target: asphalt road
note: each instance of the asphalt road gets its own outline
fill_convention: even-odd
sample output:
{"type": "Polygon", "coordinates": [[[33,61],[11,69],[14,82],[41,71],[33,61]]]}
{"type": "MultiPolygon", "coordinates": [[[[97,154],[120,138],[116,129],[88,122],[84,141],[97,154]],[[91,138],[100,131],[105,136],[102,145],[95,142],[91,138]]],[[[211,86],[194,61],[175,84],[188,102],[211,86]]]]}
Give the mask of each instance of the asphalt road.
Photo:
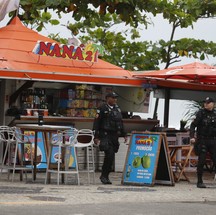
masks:
{"type": "Polygon", "coordinates": [[[216,208],[216,182],[212,180],[213,174],[206,175],[204,179],[208,187],[207,189],[200,189],[196,187],[196,179],[195,175],[190,175],[191,182],[181,181],[173,186],[156,185],[152,187],[138,186],[126,186],[120,184],[121,174],[117,173],[113,173],[111,177],[113,185],[102,185],[98,178],[100,174],[97,173],[96,179],[96,184],[86,184],[86,175],[83,176],[80,186],[73,184],[71,179],[71,184],[57,186],[55,180],[49,185],[44,185],[44,174],[39,175],[35,182],[26,181],[20,182],[18,179],[13,183],[5,178],[0,180],[0,215],[23,215],[25,214],[34,215],[116,215],[180,215],[184,214],[197,215],[202,215],[215,214],[216,208]]]}
{"type": "Polygon", "coordinates": [[[182,202],[178,203],[174,202],[151,203],[147,202],[127,203],[96,203],[92,204],[88,204],[82,205],[84,204],[72,205],[55,205],[51,204],[47,205],[40,205],[38,208],[38,205],[25,204],[23,205],[0,205],[0,215],[21,215],[25,214],[38,215],[46,214],[47,215],[62,215],[60,214],[69,215],[129,215],[174,215],[178,215],[187,214],[194,215],[215,214],[216,207],[215,202],[207,202],[203,203],[199,202],[182,202]]]}

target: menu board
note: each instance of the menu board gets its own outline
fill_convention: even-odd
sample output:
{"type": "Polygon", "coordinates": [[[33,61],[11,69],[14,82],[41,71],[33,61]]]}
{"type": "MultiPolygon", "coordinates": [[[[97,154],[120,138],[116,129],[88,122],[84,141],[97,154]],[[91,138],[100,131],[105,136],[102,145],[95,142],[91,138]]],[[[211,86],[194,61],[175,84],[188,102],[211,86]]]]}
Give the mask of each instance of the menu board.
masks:
{"type": "MultiPolygon", "coordinates": [[[[66,166],[69,168],[75,168],[77,164],[76,165],[75,158],[75,151],[74,147],[69,146],[65,146],[65,153],[64,151],[65,156],[64,157],[66,166]]],[[[50,163],[54,164],[56,163],[57,165],[58,161],[58,159],[59,153],[61,157],[62,149],[61,147],[60,150],[60,154],[59,151],[59,147],[58,145],[54,146],[54,144],[51,148],[51,154],[50,163]]],[[[66,139],[65,138],[66,144],[69,140],[69,136],[65,137],[66,139]]],[[[55,137],[54,135],[52,140],[54,141],[55,139],[55,137]]],[[[58,140],[58,136],[56,136],[56,137],[58,140]]],[[[60,161],[61,162],[62,162],[61,158],[60,161]]]]}
{"type": "Polygon", "coordinates": [[[159,183],[163,183],[173,185],[174,183],[173,176],[171,168],[171,164],[166,139],[164,135],[160,133],[132,132],[130,143],[128,150],[124,168],[122,179],[122,183],[125,184],[151,185],[154,185],[155,181],[159,183]]]}
{"type": "MultiPolygon", "coordinates": [[[[42,132],[38,132],[37,137],[37,155],[36,159],[37,165],[37,169],[43,169],[47,168],[47,157],[45,147],[45,139],[42,132]]],[[[74,154],[75,152],[73,147],[65,147],[65,157],[64,157],[66,164],[68,168],[75,168],[77,164],[76,163],[74,157],[75,156],[74,154]]],[[[59,147],[57,146],[53,146],[50,160],[51,163],[57,164],[58,158],[58,151],[59,147]]],[[[25,131],[24,135],[28,136],[31,142],[35,143],[35,132],[33,131],[25,131]]],[[[27,162],[30,158],[30,149],[28,144],[26,144],[25,147],[25,159],[27,162]]],[[[32,151],[34,157],[35,144],[33,144],[33,148],[32,151]]],[[[61,157],[61,153],[60,151],[60,155],[61,157]]]]}
{"type": "MultiPolygon", "coordinates": [[[[38,169],[42,169],[47,168],[47,156],[46,156],[44,140],[42,132],[38,132],[37,141],[37,155],[36,159],[35,159],[37,163],[37,167],[38,169]]],[[[33,131],[25,131],[24,134],[29,137],[30,141],[33,143],[35,143],[35,132],[33,131]]],[[[31,155],[29,153],[31,152],[29,147],[31,146],[28,144],[26,144],[25,147],[25,158],[27,162],[29,160],[31,155]]],[[[33,144],[32,152],[34,157],[35,144],[33,144]]]]}

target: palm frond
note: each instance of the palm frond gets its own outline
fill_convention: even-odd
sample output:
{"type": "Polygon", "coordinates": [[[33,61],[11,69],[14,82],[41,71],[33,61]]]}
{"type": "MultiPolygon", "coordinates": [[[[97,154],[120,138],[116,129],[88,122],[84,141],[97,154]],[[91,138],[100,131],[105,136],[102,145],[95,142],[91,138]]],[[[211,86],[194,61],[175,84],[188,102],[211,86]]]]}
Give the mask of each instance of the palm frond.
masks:
{"type": "Polygon", "coordinates": [[[185,114],[184,115],[184,120],[187,121],[187,125],[189,125],[194,118],[195,118],[196,114],[201,107],[202,109],[203,104],[202,106],[202,101],[189,101],[189,104],[186,104],[186,108],[187,110],[185,114]]]}

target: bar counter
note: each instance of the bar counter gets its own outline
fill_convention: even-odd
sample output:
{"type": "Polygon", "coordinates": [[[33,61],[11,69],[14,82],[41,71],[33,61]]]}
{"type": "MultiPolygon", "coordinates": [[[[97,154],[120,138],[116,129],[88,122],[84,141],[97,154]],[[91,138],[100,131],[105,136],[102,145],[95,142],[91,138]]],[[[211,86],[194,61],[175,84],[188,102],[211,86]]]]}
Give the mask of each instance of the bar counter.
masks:
{"type": "MultiPolygon", "coordinates": [[[[78,129],[89,128],[87,129],[92,129],[94,118],[74,117],[66,117],[48,116],[44,116],[43,118],[44,124],[59,125],[66,125],[73,126],[78,129]]],[[[159,120],[147,119],[123,119],[125,129],[126,133],[130,133],[133,131],[147,131],[145,130],[151,131],[155,126],[159,124],[159,120]]],[[[18,119],[14,120],[13,125],[15,126],[16,124],[25,123],[38,123],[38,117],[34,116],[20,116],[20,119],[18,119]]]]}

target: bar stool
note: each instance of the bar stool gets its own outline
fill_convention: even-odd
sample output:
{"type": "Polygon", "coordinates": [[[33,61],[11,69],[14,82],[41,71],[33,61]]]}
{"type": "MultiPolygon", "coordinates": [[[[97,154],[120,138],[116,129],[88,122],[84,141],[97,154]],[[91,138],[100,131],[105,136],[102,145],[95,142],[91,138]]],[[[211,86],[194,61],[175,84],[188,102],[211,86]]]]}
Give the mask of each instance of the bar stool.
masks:
{"type": "Polygon", "coordinates": [[[12,148],[12,143],[14,144],[16,142],[15,133],[15,129],[11,127],[7,126],[1,126],[0,129],[1,144],[3,145],[4,149],[3,157],[1,167],[1,174],[2,174],[4,169],[7,170],[8,176],[8,180],[9,178],[10,170],[12,166],[12,154],[11,156],[12,148]]]}
{"type": "Polygon", "coordinates": [[[88,184],[90,184],[90,173],[93,173],[93,182],[95,185],[95,168],[94,151],[94,146],[93,148],[94,142],[94,131],[93,131],[89,129],[80,129],[77,134],[75,140],[75,142],[74,147],[78,149],[85,149],[86,151],[86,157],[87,169],[81,170],[79,168],[79,172],[87,172],[88,174],[88,184]],[[92,159],[90,162],[90,158],[92,159]],[[92,165],[91,167],[90,169],[90,165],[92,165]],[[91,149],[91,154],[90,152],[91,149]]]}
{"type": "Polygon", "coordinates": [[[49,173],[56,173],[57,175],[57,185],[59,185],[60,178],[60,174],[65,175],[66,177],[65,183],[66,182],[67,183],[67,174],[76,174],[77,178],[77,182],[79,186],[80,184],[79,173],[78,168],[77,157],[74,145],[74,141],[76,137],[77,133],[77,129],[73,128],[69,130],[63,131],[59,131],[57,134],[53,135],[53,136],[50,142],[49,149],[49,154],[47,160],[47,165],[45,183],[46,185],[49,175],[49,173]],[[57,151],[56,152],[53,156],[53,151],[56,147],[57,151]],[[55,162],[55,164],[53,164],[53,159],[55,162]],[[56,161],[57,163],[57,170],[56,167],[56,161]]]}
{"type": "Polygon", "coordinates": [[[0,126],[0,132],[1,130],[0,137],[0,163],[2,164],[3,157],[4,145],[4,135],[2,133],[3,131],[8,129],[10,127],[6,126],[0,126]]]}
{"type": "Polygon", "coordinates": [[[31,170],[32,176],[32,181],[33,179],[33,158],[32,143],[29,138],[29,137],[21,133],[20,130],[15,127],[3,127],[5,128],[0,128],[0,134],[2,142],[6,145],[3,157],[1,169],[1,173],[3,173],[3,169],[6,169],[8,173],[8,178],[9,180],[11,169],[12,171],[12,182],[14,181],[15,173],[16,170],[20,171],[21,175],[20,176],[21,181],[23,177],[23,172],[25,172],[26,178],[27,181],[27,172],[31,170]]]}

